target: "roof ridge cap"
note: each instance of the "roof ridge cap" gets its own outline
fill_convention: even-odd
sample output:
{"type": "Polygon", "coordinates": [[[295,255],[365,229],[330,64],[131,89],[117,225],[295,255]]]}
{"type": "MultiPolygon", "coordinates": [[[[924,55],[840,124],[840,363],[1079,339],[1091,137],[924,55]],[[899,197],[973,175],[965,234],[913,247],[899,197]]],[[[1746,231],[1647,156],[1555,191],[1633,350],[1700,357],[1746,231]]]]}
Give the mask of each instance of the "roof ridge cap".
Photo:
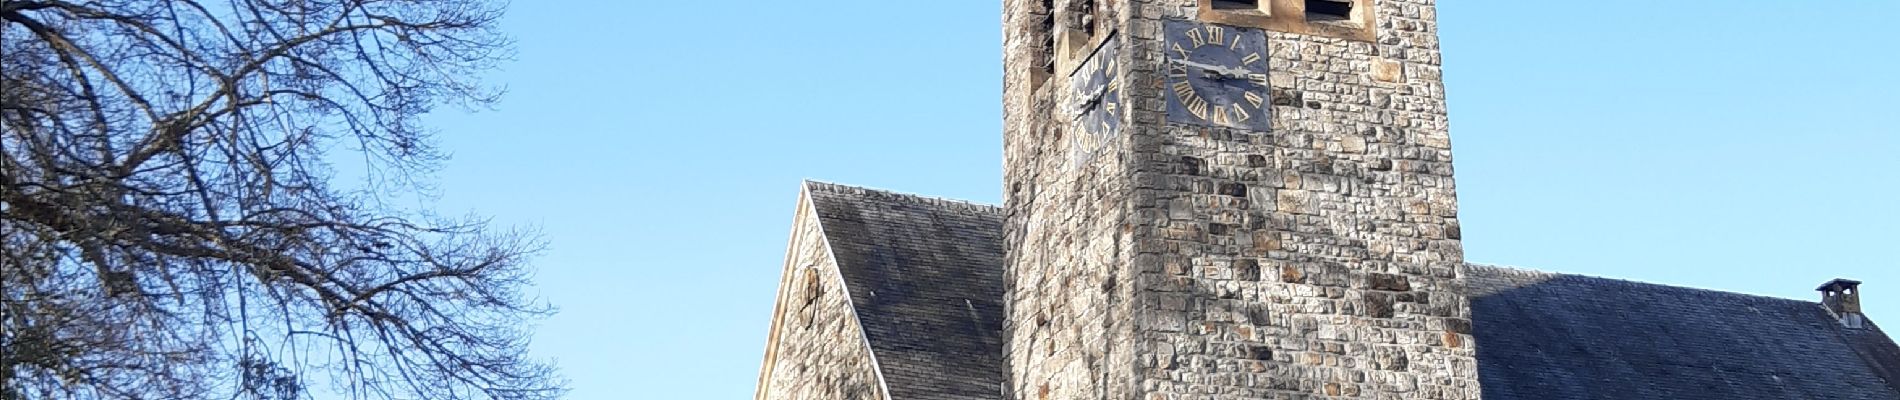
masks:
{"type": "Polygon", "coordinates": [[[1787,301],[1818,304],[1818,302],[1799,299],[1697,287],[1675,284],[1648,282],[1631,279],[1573,273],[1553,272],[1512,265],[1474,262],[1466,261],[1466,266],[1486,268],[1515,277],[1541,277],[1545,278],[1564,277],[1572,277],[1596,280],[1615,285],[1628,287],[1632,286],[1653,287],[1659,287],[1689,291],[1702,294],[1716,294],[1747,297],[1766,300],[1787,301]]]}
{"type": "Polygon", "coordinates": [[[965,200],[944,197],[923,195],[914,193],[843,184],[812,179],[803,180],[803,185],[809,190],[879,198],[908,203],[926,205],[958,211],[965,211],[996,215],[1004,214],[1002,207],[965,200]]]}

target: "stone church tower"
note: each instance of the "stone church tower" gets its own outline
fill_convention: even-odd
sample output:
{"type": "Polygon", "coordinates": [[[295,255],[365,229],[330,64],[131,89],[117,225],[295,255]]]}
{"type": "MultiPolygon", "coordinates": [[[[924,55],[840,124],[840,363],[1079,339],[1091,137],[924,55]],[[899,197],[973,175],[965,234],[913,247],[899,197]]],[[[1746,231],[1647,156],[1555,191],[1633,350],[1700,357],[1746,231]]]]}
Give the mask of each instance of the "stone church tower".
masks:
{"type": "Polygon", "coordinates": [[[1021,399],[1143,399],[1284,398],[1479,399],[1461,242],[1433,0],[1004,0],[1006,316],[1003,331],[1009,397],[1021,399]]]}
{"type": "Polygon", "coordinates": [[[1039,400],[1416,399],[1449,400],[1599,399],[1795,399],[1900,400],[1900,348],[1861,310],[1860,281],[1838,279],[1821,286],[1818,302],[1464,263],[1432,0],[1004,0],[1004,207],[814,181],[802,184],[758,381],[756,400],[1039,400]]]}

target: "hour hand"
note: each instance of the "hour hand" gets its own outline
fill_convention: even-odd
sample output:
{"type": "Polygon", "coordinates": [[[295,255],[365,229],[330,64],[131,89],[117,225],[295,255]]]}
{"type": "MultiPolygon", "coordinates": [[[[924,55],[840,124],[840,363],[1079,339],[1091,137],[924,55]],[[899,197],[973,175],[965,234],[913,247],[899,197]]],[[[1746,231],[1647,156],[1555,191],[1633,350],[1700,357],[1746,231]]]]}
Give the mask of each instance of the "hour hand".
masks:
{"type": "Polygon", "coordinates": [[[1081,113],[1085,112],[1103,101],[1107,91],[1105,90],[1097,89],[1081,95],[1067,104],[1073,108],[1079,118],[1081,113]]]}
{"type": "Polygon", "coordinates": [[[1094,90],[1079,102],[1079,108],[1086,110],[1100,103],[1104,98],[1106,94],[1106,90],[1094,90]]]}
{"type": "Polygon", "coordinates": [[[1172,60],[1183,65],[1197,68],[1204,71],[1215,78],[1224,79],[1247,79],[1251,73],[1241,68],[1220,66],[1202,63],[1186,60],[1172,60]]]}

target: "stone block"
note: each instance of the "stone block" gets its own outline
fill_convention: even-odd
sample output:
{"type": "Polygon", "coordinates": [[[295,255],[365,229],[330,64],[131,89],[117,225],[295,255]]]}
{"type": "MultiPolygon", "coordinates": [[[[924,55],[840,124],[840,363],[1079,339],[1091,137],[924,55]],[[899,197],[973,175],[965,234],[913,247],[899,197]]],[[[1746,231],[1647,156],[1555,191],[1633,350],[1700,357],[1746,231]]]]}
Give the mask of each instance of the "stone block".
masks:
{"type": "Polygon", "coordinates": [[[1400,275],[1380,273],[1372,273],[1367,275],[1367,287],[1372,290],[1389,291],[1411,291],[1411,286],[1407,277],[1400,275]]]}
{"type": "Polygon", "coordinates": [[[1381,82],[1392,83],[1397,83],[1403,81],[1403,64],[1393,61],[1382,59],[1375,59],[1372,65],[1371,74],[1374,79],[1381,82]]]}
{"type": "Polygon", "coordinates": [[[1303,283],[1305,275],[1298,267],[1289,263],[1281,265],[1281,281],[1287,283],[1303,283]]]}
{"type": "Polygon", "coordinates": [[[1261,275],[1258,261],[1253,259],[1241,259],[1234,262],[1234,274],[1233,279],[1241,281],[1258,281],[1261,275]]]}
{"type": "Polygon", "coordinates": [[[1365,312],[1368,317],[1377,318],[1392,318],[1395,313],[1395,304],[1393,294],[1378,292],[1368,292],[1364,294],[1365,312]]]}

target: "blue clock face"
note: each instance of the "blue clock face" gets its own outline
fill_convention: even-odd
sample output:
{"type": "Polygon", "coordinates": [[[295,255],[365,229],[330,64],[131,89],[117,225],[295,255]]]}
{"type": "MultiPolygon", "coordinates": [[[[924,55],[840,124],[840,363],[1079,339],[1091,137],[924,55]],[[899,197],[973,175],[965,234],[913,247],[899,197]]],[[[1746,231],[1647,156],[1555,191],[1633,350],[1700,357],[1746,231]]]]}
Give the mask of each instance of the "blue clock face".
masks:
{"type": "Polygon", "coordinates": [[[1111,140],[1121,129],[1124,110],[1122,94],[1121,66],[1118,57],[1118,40],[1111,37],[1070,76],[1070,107],[1082,134],[1072,143],[1078,161],[1085,161],[1111,140]]]}
{"type": "Polygon", "coordinates": [[[1177,123],[1227,127],[1263,131],[1269,129],[1268,91],[1266,49],[1264,34],[1261,30],[1172,20],[1166,22],[1164,50],[1166,57],[1168,120],[1177,123]]]}
{"type": "Polygon", "coordinates": [[[1076,116],[1085,121],[1083,127],[1091,132],[1108,133],[1120,129],[1121,95],[1120,65],[1117,59],[1117,44],[1115,40],[1109,40],[1071,76],[1071,86],[1075,91],[1073,98],[1078,112],[1076,116]]]}

